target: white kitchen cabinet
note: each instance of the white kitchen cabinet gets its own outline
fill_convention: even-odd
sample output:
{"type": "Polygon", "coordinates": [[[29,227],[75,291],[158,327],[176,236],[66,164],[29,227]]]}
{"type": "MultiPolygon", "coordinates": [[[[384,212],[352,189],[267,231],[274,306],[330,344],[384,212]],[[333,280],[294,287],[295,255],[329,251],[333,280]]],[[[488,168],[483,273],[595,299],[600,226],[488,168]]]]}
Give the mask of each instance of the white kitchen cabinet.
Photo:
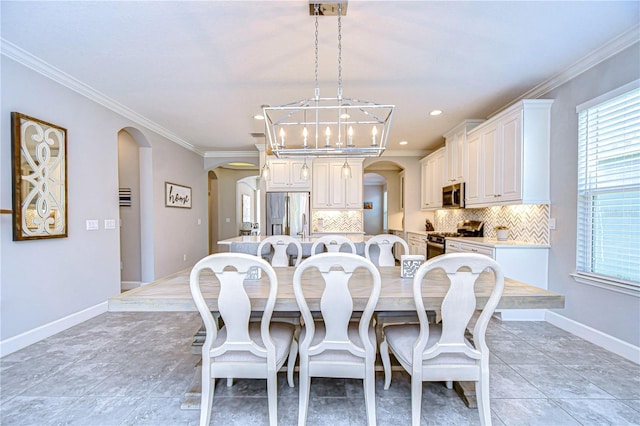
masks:
{"type": "Polygon", "coordinates": [[[467,168],[466,205],[475,207],[510,204],[542,204],[549,203],[550,161],[549,155],[550,145],[550,110],[553,100],[537,99],[535,100],[522,100],[469,132],[467,136],[466,150],[468,158],[467,168]]]}
{"type": "MultiPolygon", "coordinates": [[[[468,252],[483,254],[495,260],[501,266],[504,276],[544,289],[548,288],[548,246],[515,242],[499,243],[494,240],[480,243],[474,242],[475,238],[447,238],[445,244],[445,253],[468,252]]],[[[499,311],[503,320],[544,320],[544,310],[529,309],[525,310],[516,310],[508,309],[499,311]]],[[[481,238],[478,240],[487,241],[481,238]]]]}
{"type": "Polygon", "coordinates": [[[467,133],[472,129],[482,123],[485,120],[466,120],[448,132],[444,135],[445,141],[445,180],[448,184],[465,182],[467,177],[465,174],[468,169],[467,163],[468,157],[466,148],[467,144],[467,133]]]}
{"type": "Polygon", "coordinates": [[[445,184],[445,166],[445,149],[441,148],[428,156],[421,160],[421,169],[422,173],[421,180],[421,210],[427,210],[437,209],[442,207],[442,189],[445,184]]]}
{"type": "MultiPolygon", "coordinates": [[[[312,177],[311,172],[308,180],[301,179],[301,171],[304,164],[304,159],[286,159],[270,158],[269,165],[271,176],[266,185],[266,191],[306,191],[311,190],[312,177]]],[[[312,168],[310,159],[307,164],[310,169],[312,168]]]]}
{"type": "Polygon", "coordinates": [[[445,239],[446,245],[445,253],[453,253],[466,252],[482,254],[494,259],[494,249],[491,247],[483,246],[476,244],[470,244],[453,240],[445,239]]]}
{"type": "Polygon", "coordinates": [[[312,208],[317,209],[363,209],[363,163],[364,159],[349,159],[349,166],[351,167],[352,177],[346,179],[342,177],[342,168],[344,164],[344,159],[337,160],[317,159],[313,161],[312,198],[312,208]]]}
{"type": "Polygon", "coordinates": [[[422,255],[426,258],[426,251],[427,239],[426,235],[416,233],[408,232],[407,237],[409,248],[409,254],[414,255],[422,255]]]}

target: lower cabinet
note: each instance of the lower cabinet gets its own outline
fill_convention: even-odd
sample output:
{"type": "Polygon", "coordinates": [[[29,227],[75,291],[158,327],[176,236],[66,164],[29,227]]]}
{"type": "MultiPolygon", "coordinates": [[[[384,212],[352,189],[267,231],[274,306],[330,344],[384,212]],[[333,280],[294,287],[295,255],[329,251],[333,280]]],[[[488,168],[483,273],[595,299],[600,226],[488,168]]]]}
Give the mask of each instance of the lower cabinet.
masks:
{"type": "Polygon", "coordinates": [[[426,260],[427,250],[426,246],[427,244],[427,239],[426,235],[408,232],[407,234],[407,238],[409,249],[411,255],[424,255],[426,260]]]}
{"type": "MultiPolygon", "coordinates": [[[[546,290],[548,286],[548,246],[542,246],[515,244],[499,244],[491,245],[462,241],[464,238],[451,239],[447,238],[445,253],[468,252],[483,254],[497,261],[501,267],[505,276],[546,290]]],[[[506,309],[495,311],[500,313],[502,320],[544,320],[544,310],[531,309],[521,310],[506,309]]]]}
{"type": "MultiPolygon", "coordinates": [[[[401,255],[406,254],[410,254],[408,253],[404,253],[404,249],[400,243],[395,243],[393,248],[393,252],[394,258],[397,261],[401,261],[401,255]]],[[[403,231],[395,230],[390,230],[389,232],[390,234],[401,238],[404,240],[405,238],[404,233],[403,231]]]]}

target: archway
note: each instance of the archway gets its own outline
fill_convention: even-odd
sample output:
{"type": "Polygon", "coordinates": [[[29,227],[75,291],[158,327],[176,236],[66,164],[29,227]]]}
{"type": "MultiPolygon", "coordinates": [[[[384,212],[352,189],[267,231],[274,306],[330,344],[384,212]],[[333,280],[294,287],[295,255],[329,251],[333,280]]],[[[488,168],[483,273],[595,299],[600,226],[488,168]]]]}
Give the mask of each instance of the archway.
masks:
{"type": "Polygon", "coordinates": [[[121,271],[121,285],[123,290],[129,289],[154,280],[153,235],[153,207],[151,147],[147,139],[141,131],[132,127],[125,127],[118,132],[118,177],[120,193],[120,249],[121,271]]]}
{"type": "Polygon", "coordinates": [[[387,180],[385,176],[377,173],[365,172],[363,178],[364,187],[363,196],[364,202],[363,217],[364,235],[375,235],[384,233],[388,230],[387,223],[387,180]]]}
{"type": "Polygon", "coordinates": [[[365,226],[365,234],[369,234],[378,230],[371,228],[371,223],[374,219],[380,223],[379,228],[384,232],[389,232],[395,230],[400,231],[404,230],[404,186],[403,182],[404,178],[404,167],[392,161],[384,160],[380,160],[366,165],[364,171],[364,201],[372,203],[372,209],[364,208],[365,226]],[[379,201],[374,202],[372,197],[379,199],[379,201]],[[369,226],[366,225],[369,218],[369,226]]]}
{"type": "Polygon", "coordinates": [[[259,186],[257,182],[259,174],[258,166],[249,162],[239,162],[235,161],[218,164],[208,172],[209,201],[208,205],[209,209],[208,217],[209,221],[209,249],[210,253],[222,251],[227,247],[218,245],[217,241],[239,236],[242,225],[242,195],[238,189],[238,181],[243,187],[251,189],[251,191],[245,191],[249,196],[251,223],[259,216],[260,208],[259,198],[259,186]]]}

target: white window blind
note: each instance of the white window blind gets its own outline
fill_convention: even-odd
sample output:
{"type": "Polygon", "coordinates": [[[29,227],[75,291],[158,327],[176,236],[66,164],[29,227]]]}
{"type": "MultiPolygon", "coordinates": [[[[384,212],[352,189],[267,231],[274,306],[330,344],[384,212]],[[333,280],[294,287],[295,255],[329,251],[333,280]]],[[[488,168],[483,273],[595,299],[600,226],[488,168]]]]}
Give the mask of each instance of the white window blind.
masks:
{"type": "Polygon", "coordinates": [[[578,106],[579,126],[577,253],[577,272],[592,275],[597,279],[612,279],[628,286],[640,286],[640,89],[635,81],[632,88],[627,87],[621,95],[619,90],[611,96],[603,96],[582,109],[578,106]]]}

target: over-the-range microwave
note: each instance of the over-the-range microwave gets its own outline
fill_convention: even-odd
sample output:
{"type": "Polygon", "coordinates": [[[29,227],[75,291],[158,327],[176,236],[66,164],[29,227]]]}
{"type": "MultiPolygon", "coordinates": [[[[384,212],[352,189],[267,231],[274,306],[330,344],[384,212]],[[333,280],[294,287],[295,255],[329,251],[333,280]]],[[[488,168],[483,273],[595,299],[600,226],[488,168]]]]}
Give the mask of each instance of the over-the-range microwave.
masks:
{"type": "Polygon", "coordinates": [[[465,183],[457,183],[443,187],[442,192],[442,208],[464,208],[464,199],[465,195],[464,193],[465,183]]]}

